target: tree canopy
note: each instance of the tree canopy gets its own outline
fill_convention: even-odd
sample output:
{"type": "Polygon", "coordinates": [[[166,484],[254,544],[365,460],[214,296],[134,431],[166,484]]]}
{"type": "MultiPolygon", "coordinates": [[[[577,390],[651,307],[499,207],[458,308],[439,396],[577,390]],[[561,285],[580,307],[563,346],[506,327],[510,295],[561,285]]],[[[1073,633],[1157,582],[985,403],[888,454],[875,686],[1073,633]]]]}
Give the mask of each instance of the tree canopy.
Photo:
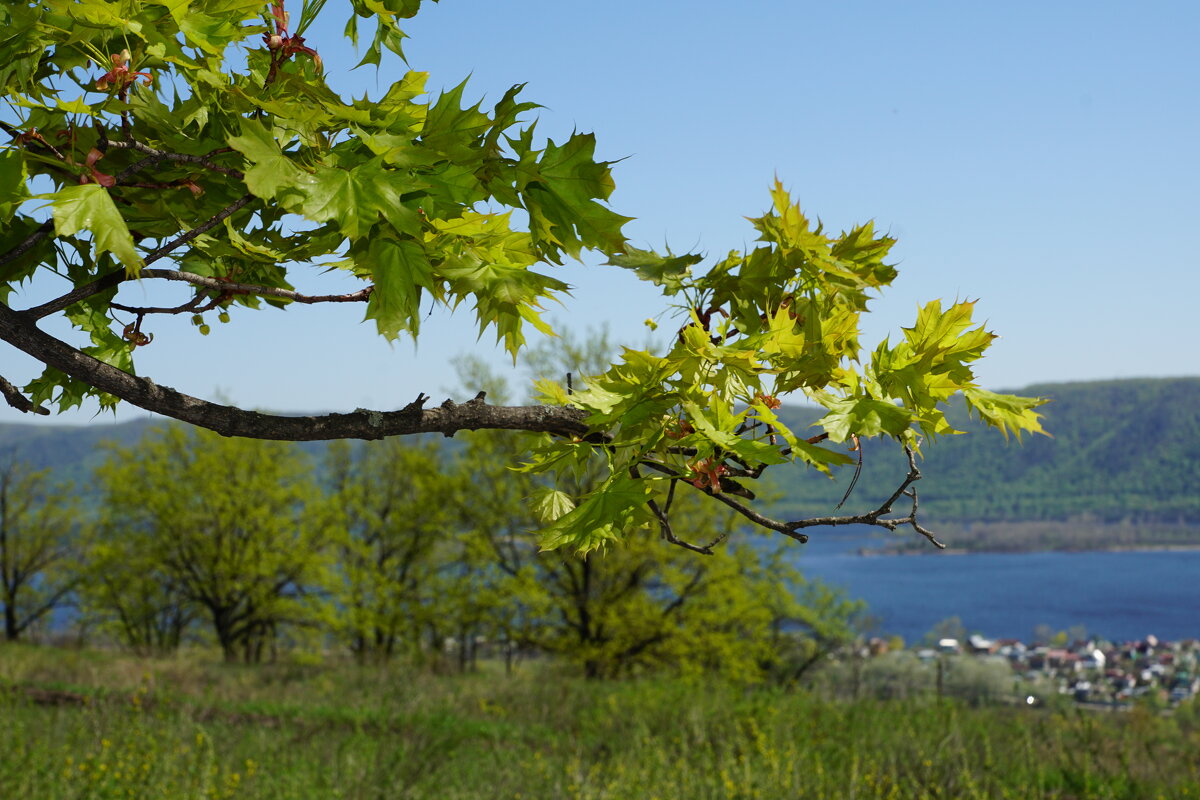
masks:
{"type": "MultiPolygon", "coordinates": [[[[514,85],[491,109],[465,99],[465,84],[431,97],[425,73],[409,71],[376,97],[343,98],[327,85],[317,38],[304,38],[326,0],[306,0],[294,21],[282,0],[39,0],[0,7],[0,79],[6,102],[0,125],[10,138],[0,151],[0,339],[47,365],[21,387],[0,379],[8,403],[27,412],[71,408],[92,397],[108,408],[122,400],[230,436],[291,440],[362,438],[483,428],[542,433],[525,469],[561,475],[600,467],[604,478],[582,499],[547,484],[538,494],[543,546],[592,551],[640,526],[656,526],[667,540],[707,554],[712,545],[677,536],[669,518],[677,491],[702,491],[761,525],[804,541],[807,526],[858,523],[918,529],[915,461],[921,438],[954,433],[938,405],[960,392],[971,410],[1007,435],[1040,430],[1036,399],[995,394],[978,386],[971,367],[996,337],[972,320],[973,302],[928,303],[898,339],[864,349],[858,331],[869,299],[897,277],[887,259],[893,240],[867,223],[835,234],[810,220],[776,180],[769,210],[753,220],[759,243],[705,265],[701,254],[658,253],[631,245],[621,231],[626,220],[605,203],[614,186],[609,162],[596,161],[594,135],[576,132],[564,141],[540,140],[530,115],[537,107],[514,85]],[[480,332],[495,336],[515,357],[531,330],[550,335],[541,305],[567,289],[552,268],[587,250],[659,288],[680,327],[662,352],[630,348],[599,374],[539,381],[535,405],[493,406],[484,397],[427,408],[423,391],[400,409],[302,417],[270,415],[206,401],[158,384],[135,371],[137,349],[152,345],[156,316],[189,314],[201,334],[236,313],[297,303],[360,303],[383,337],[416,336],[427,304],[470,309],[480,332]],[[860,437],[891,436],[908,455],[908,471],[893,494],[869,512],[786,521],[770,519],[754,508],[750,483],[771,466],[791,462],[822,472],[850,460],[860,437]],[[774,411],[786,396],[823,406],[818,434],[806,437],[781,424],[774,411]],[[66,292],[33,307],[11,307],[14,287],[52,275],[67,282],[66,292]],[[339,295],[306,294],[305,278],[332,267],[362,280],[361,290],[339,295]],[[71,341],[47,334],[38,323],[64,317],[78,332],[71,341]],[[149,304],[159,285],[187,287],[186,301],[149,304]],[[911,511],[890,515],[902,498],[911,511]]],[[[363,65],[401,55],[402,23],[419,12],[420,0],[351,0],[346,36],[363,39],[363,65]]]]}

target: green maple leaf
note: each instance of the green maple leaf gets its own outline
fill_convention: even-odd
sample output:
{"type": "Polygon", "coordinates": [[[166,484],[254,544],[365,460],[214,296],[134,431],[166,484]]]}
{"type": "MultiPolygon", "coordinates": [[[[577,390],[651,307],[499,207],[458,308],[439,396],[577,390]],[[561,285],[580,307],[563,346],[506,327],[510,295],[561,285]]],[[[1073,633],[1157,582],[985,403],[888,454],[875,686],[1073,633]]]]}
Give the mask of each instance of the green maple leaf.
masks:
{"type": "Polygon", "coordinates": [[[620,228],[632,218],[621,216],[595,200],[607,199],[614,187],[608,162],[594,161],[595,137],[591,134],[575,134],[561,147],[550,140],[536,161],[533,153],[527,153],[520,164],[518,189],[530,218],[529,225],[543,257],[558,264],[557,252],[561,251],[578,258],[582,248],[596,248],[613,254],[624,249],[625,240],[620,228]]]}
{"type": "Polygon", "coordinates": [[[353,239],[365,234],[382,215],[401,233],[420,234],[420,221],[417,213],[402,204],[397,179],[399,174],[382,168],[383,159],[378,157],[350,170],[320,166],[303,186],[304,200],[297,205],[297,210],[309,219],[319,222],[335,221],[345,236],[353,239]]]}
{"type": "Polygon", "coordinates": [[[693,254],[675,256],[669,252],[666,256],[650,251],[627,246],[624,253],[610,257],[608,264],[631,270],[641,279],[662,287],[666,295],[674,295],[680,291],[691,274],[691,267],[703,260],[703,255],[693,254]]]}
{"type": "Polygon", "coordinates": [[[517,102],[516,97],[524,88],[526,84],[518,84],[511,87],[496,105],[493,112],[493,119],[489,131],[485,134],[483,146],[486,156],[490,158],[499,158],[502,153],[500,141],[504,131],[517,124],[521,114],[542,107],[533,102],[517,102]]]}
{"type": "Polygon", "coordinates": [[[1049,401],[1045,398],[1030,398],[996,393],[976,387],[971,387],[963,390],[968,409],[976,413],[988,424],[999,429],[1007,439],[1011,430],[1019,441],[1023,432],[1040,433],[1048,435],[1041,425],[1041,415],[1033,410],[1049,401]]]}
{"type": "Polygon", "coordinates": [[[68,236],[86,230],[91,233],[97,255],[103,252],[110,252],[121,261],[129,275],[135,276],[145,264],[137,252],[130,232],[124,220],[106,189],[98,184],[89,184],[69,186],[52,194],[38,196],[50,199],[57,236],[68,236]]]}
{"type": "Polygon", "coordinates": [[[770,191],[773,201],[773,211],[758,218],[751,218],[751,222],[760,232],[760,241],[770,242],[785,250],[797,250],[810,258],[823,256],[829,253],[831,241],[822,234],[820,224],[813,230],[808,219],[797,204],[793,203],[788,193],[780,181],[776,179],[770,191]]]}
{"type": "Polygon", "coordinates": [[[646,503],[650,496],[648,481],[634,479],[623,472],[612,476],[574,508],[568,511],[539,533],[541,550],[550,550],[571,545],[580,556],[620,539],[630,529],[648,522],[646,503]]]}
{"type": "MultiPolygon", "coordinates": [[[[243,38],[246,31],[241,24],[243,20],[251,17],[239,14],[218,16],[195,11],[190,11],[179,24],[180,29],[189,44],[194,45],[212,55],[219,56],[223,54],[225,49],[230,43],[243,38]]],[[[260,30],[266,30],[265,26],[258,26],[260,30]]]]}
{"type": "Polygon", "coordinates": [[[365,111],[372,127],[391,133],[403,133],[411,146],[414,137],[424,123],[428,111],[427,106],[413,102],[415,98],[425,93],[424,85],[428,78],[428,73],[411,71],[405,74],[400,81],[392,84],[382,98],[372,100],[365,96],[360,100],[354,101],[351,106],[340,105],[330,111],[336,116],[343,116],[349,121],[362,125],[359,113],[365,111]]]}
{"type": "Polygon", "coordinates": [[[828,412],[819,422],[834,442],[846,441],[851,434],[868,437],[882,434],[901,436],[913,421],[912,415],[907,409],[887,401],[862,396],[846,398],[832,399],[825,402],[828,412]]]}
{"type": "Polygon", "coordinates": [[[889,251],[895,243],[895,239],[887,236],[875,236],[873,224],[869,222],[843,234],[831,249],[831,255],[844,262],[849,262],[854,265],[853,269],[868,286],[881,287],[890,284],[898,274],[894,267],[883,262],[889,251]]]}
{"type": "MultiPolygon", "coordinates": [[[[379,65],[382,47],[386,47],[402,59],[405,59],[402,44],[407,35],[396,26],[395,17],[407,18],[414,16],[421,0],[403,0],[399,3],[386,3],[375,0],[362,0],[355,6],[356,15],[369,16],[367,12],[375,14],[377,23],[372,43],[356,68],[368,64],[379,65]]],[[[357,43],[357,22],[353,15],[346,25],[346,35],[357,43]]]]}
{"type": "Polygon", "coordinates": [[[547,378],[536,378],[533,383],[532,389],[534,399],[538,402],[543,404],[564,406],[573,404],[574,396],[568,393],[565,387],[558,382],[547,378]]]}
{"type": "Polygon", "coordinates": [[[548,336],[552,331],[539,315],[540,301],[556,292],[566,291],[569,287],[561,281],[528,268],[528,254],[521,244],[524,240],[524,234],[512,232],[498,236],[495,240],[446,246],[448,259],[438,267],[438,276],[447,280],[456,306],[469,297],[473,298],[481,335],[490,326],[496,330],[498,339],[503,341],[507,351],[515,357],[525,341],[522,331],[526,321],[548,336]],[[504,242],[511,239],[513,247],[506,251],[504,242]]]}
{"type": "MultiPolygon", "coordinates": [[[[920,309],[917,321],[913,327],[903,329],[906,340],[925,368],[936,372],[961,369],[965,362],[977,360],[996,337],[982,327],[971,329],[974,302],[958,302],[943,313],[940,300],[933,300],[920,309]]],[[[963,381],[969,380],[969,373],[962,373],[963,381]]]]}
{"type": "Polygon", "coordinates": [[[479,110],[481,104],[462,109],[462,96],[466,85],[465,80],[451,90],[444,92],[428,110],[420,138],[426,147],[450,157],[457,164],[482,161],[483,150],[473,146],[491,126],[491,119],[479,110]]]}
{"type": "Polygon", "coordinates": [[[530,498],[530,506],[536,517],[544,524],[549,524],[555,522],[575,508],[575,504],[572,498],[565,492],[548,487],[539,487],[530,498]]]}
{"type": "Polygon", "coordinates": [[[128,18],[119,13],[123,10],[116,3],[98,2],[85,2],[63,3],[59,7],[72,21],[82,27],[121,31],[126,33],[141,34],[143,26],[140,22],[128,18]]]}
{"type": "Polygon", "coordinates": [[[19,152],[14,150],[0,152],[0,222],[5,223],[10,221],[18,208],[29,196],[26,180],[27,176],[25,168],[23,155],[19,152]]]}
{"type": "Polygon", "coordinates": [[[368,301],[366,319],[374,319],[380,334],[393,341],[403,330],[415,338],[419,331],[421,290],[434,291],[435,281],[432,267],[424,250],[417,242],[409,240],[398,241],[379,239],[371,242],[367,255],[370,276],[374,282],[374,289],[368,301]]]}
{"type": "Polygon", "coordinates": [[[263,199],[283,199],[289,192],[302,191],[312,183],[312,176],[297,166],[281,149],[278,143],[267,128],[257,122],[247,122],[242,125],[241,135],[228,137],[228,144],[247,158],[251,165],[245,172],[245,184],[254,195],[263,199]]]}
{"type": "MultiPolygon", "coordinates": [[[[52,244],[48,237],[37,246],[31,248],[20,257],[12,258],[0,266],[0,302],[7,303],[9,297],[19,283],[32,275],[47,258],[52,258],[52,244]]],[[[39,222],[25,215],[19,215],[0,226],[0,253],[9,253],[23,242],[41,226],[39,222]]]]}

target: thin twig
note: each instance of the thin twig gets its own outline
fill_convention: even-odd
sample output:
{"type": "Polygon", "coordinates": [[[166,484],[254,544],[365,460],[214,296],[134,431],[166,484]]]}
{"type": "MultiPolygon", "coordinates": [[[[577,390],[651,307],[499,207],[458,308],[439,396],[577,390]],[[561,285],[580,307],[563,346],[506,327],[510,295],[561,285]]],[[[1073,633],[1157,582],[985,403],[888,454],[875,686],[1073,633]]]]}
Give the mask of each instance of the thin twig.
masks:
{"type": "Polygon", "coordinates": [[[857,463],[854,474],[841,500],[834,509],[842,508],[852,493],[860,478],[863,466],[863,445],[861,440],[858,436],[851,434],[854,444],[853,449],[857,451],[858,455],[857,463]]]}
{"type": "MultiPolygon", "coordinates": [[[[372,285],[351,293],[335,295],[305,295],[295,291],[265,286],[232,282],[182,271],[162,269],[143,269],[138,276],[142,278],[154,278],[183,282],[229,295],[237,294],[276,297],[299,303],[310,304],[332,302],[366,302],[374,290],[372,285]]],[[[157,313],[169,313],[161,311],[157,313]]]]}
{"type": "MultiPolygon", "coordinates": [[[[674,534],[669,517],[669,510],[674,498],[675,485],[679,479],[671,479],[667,497],[662,507],[652,498],[647,501],[647,505],[658,521],[662,538],[669,543],[690,551],[705,555],[714,555],[713,548],[726,539],[729,533],[723,533],[707,545],[697,545],[679,538],[674,534]]],[[[641,475],[636,465],[629,469],[631,476],[635,479],[640,479],[641,475]]]]}
{"type": "Polygon", "coordinates": [[[33,403],[12,384],[0,375],[0,391],[4,396],[9,405],[23,412],[46,416],[50,415],[50,411],[44,407],[33,403]]]}
{"type": "Polygon", "coordinates": [[[23,131],[8,123],[0,121],[0,129],[2,129],[16,140],[20,139],[22,144],[34,141],[38,142],[52,153],[58,159],[64,163],[71,164],[71,161],[54,145],[44,138],[41,134],[37,132],[36,128],[29,131],[23,131]]]}
{"type": "MultiPolygon", "coordinates": [[[[808,535],[798,533],[786,523],[775,520],[765,516],[721,492],[714,492],[709,486],[695,488],[729,506],[743,516],[761,526],[782,533],[803,543],[808,541],[808,535]]],[[[683,480],[671,469],[662,463],[647,459],[643,459],[639,465],[653,469],[678,480],[683,480]]]]}
{"type": "MultiPolygon", "coordinates": [[[[864,514],[814,517],[791,521],[776,520],[761,513],[723,492],[715,491],[710,486],[696,487],[700,491],[716,499],[757,525],[781,533],[804,543],[810,538],[799,531],[807,528],[828,526],[832,527],[859,524],[878,526],[894,531],[900,526],[909,525],[940,549],[946,547],[933,533],[921,526],[918,520],[918,503],[916,490],[910,487],[922,477],[913,452],[907,445],[903,447],[907,457],[909,470],[902,483],[880,506],[864,514]],[[912,508],[907,516],[898,518],[885,518],[900,497],[912,498],[912,508]]],[[[683,480],[667,464],[644,458],[639,464],[670,476],[676,480],[683,480]]]]}
{"type": "Polygon", "coordinates": [[[201,309],[200,304],[204,299],[203,295],[198,294],[185,303],[172,307],[148,307],[130,306],[114,302],[109,302],[109,307],[116,310],[141,316],[156,314],[198,313],[204,310],[208,310],[220,301],[219,296],[210,300],[209,308],[201,309]]]}
{"type": "Polygon", "coordinates": [[[239,179],[243,179],[244,175],[241,171],[216,164],[208,156],[174,153],[157,149],[136,141],[110,141],[109,146],[113,148],[130,149],[147,154],[147,158],[134,163],[115,176],[118,183],[122,183],[125,179],[138,172],[151,167],[164,160],[176,162],[196,164],[215,172],[239,179]]]}

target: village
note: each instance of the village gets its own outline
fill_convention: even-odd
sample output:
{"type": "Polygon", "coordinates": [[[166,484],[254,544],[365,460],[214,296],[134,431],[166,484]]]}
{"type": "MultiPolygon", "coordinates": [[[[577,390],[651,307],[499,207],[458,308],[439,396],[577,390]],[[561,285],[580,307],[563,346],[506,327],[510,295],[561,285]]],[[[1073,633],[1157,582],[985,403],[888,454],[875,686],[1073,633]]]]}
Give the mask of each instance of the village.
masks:
{"type": "MultiPolygon", "coordinates": [[[[922,663],[940,665],[949,656],[969,657],[986,663],[1007,664],[1020,686],[1040,686],[1044,692],[1027,694],[1025,700],[1030,706],[1046,701],[1046,690],[1091,706],[1104,705],[1115,709],[1129,707],[1137,700],[1163,706],[1173,706],[1190,699],[1200,692],[1200,678],[1197,674],[1197,659],[1200,642],[1192,638],[1171,643],[1150,635],[1139,641],[1116,643],[1093,637],[1058,646],[1043,644],[1028,645],[1018,639],[990,639],[976,634],[960,639],[940,638],[934,645],[916,648],[915,655],[922,663]]],[[[887,643],[874,638],[868,646],[875,655],[887,650],[887,643]]]]}

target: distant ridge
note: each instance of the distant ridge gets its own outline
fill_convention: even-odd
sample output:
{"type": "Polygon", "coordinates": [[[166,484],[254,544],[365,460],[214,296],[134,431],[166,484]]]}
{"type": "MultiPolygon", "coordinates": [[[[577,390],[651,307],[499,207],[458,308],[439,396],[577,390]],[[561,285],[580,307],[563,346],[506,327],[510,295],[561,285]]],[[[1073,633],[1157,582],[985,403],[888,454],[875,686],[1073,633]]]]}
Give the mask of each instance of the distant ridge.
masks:
{"type": "MultiPolygon", "coordinates": [[[[922,511],[930,523],[1007,522],[1087,520],[1106,523],[1157,523],[1200,527],[1200,377],[1037,384],[1014,392],[1049,397],[1053,401],[1042,408],[1044,424],[1053,437],[1025,437],[1021,445],[967,418],[961,403],[947,411],[951,421],[968,435],[943,437],[924,445],[923,478],[918,485],[922,511]]],[[[793,470],[777,486],[782,495],[779,507],[788,515],[830,514],[845,490],[851,470],[842,467],[833,483],[809,471],[793,470]]],[[[847,507],[866,508],[886,497],[905,475],[904,459],[892,442],[877,440],[866,443],[863,475],[847,507]]],[[[816,409],[785,408],[784,419],[801,430],[820,415],[816,409]]]]}
{"type": "Polygon", "coordinates": [[[148,429],[165,423],[162,419],[146,418],[117,423],[100,422],[90,425],[72,425],[0,423],[0,456],[6,461],[11,457],[28,463],[35,469],[51,468],[58,479],[74,481],[78,485],[87,478],[93,468],[102,463],[106,456],[102,443],[106,442],[121,445],[128,445],[138,441],[148,429]]]}
{"type": "MultiPolygon", "coordinates": [[[[163,417],[148,417],[122,422],[99,421],[86,425],[58,425],[43,423],[0,423],[0,459],[6,461],[10,456],[27,463],[36,469],[52,469],[57,479],[70,481],[82,488],[89,484],[92,471],[104,462],[108,454],[107,445],[129,446],[136,444],[149,430],[166,425],[183,424],[163,417]]],[[[299,443],[300,449],[311,454],[323,452],[324,443],[318,442],[299,443]]]]}

